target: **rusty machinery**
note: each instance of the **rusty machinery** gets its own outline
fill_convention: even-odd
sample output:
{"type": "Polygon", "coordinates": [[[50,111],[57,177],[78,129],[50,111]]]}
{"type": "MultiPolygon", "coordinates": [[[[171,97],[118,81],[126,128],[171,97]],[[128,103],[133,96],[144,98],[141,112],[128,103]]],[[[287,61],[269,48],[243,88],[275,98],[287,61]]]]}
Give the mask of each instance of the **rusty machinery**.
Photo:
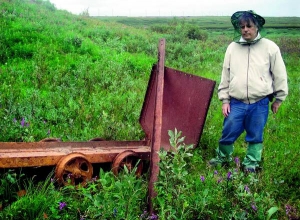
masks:
{"type": "Polygon", "coordinates": [[[85,184],[87,180],[91,179],[93,175],[93,164],[110,163],[113,173],[117,175],[120,169],[125,165],[130,169],[138,159],[139,163],[135,174],[140,175],[143,169],[143,161],[150,161],[150,174],[149,187],[150,197],[154,196],[153,187],[153,183],[157,180],[159,158],[157,152],[162,147],[167,150],[171,149],[169,142],[168,130],[180,130],[184,134],[186,143],[191,144],[198,145],[203,129],[207,113],[215,85],[215,81],[190,74],[166,67],[164,63],[165,49],[165,39],[160,39],[158,49],[158,63],[153,65],[139,121],[145,133],[145,139],[140,141],[104,141],[96,138],[92,140],[83,142],[63,142],[56,139],[47,139],[37,142],[0,142],[0,168],[42,167],[43,166],[55,166],[55,176],[59,183],[64,185],[81,183],[85,184]]]}

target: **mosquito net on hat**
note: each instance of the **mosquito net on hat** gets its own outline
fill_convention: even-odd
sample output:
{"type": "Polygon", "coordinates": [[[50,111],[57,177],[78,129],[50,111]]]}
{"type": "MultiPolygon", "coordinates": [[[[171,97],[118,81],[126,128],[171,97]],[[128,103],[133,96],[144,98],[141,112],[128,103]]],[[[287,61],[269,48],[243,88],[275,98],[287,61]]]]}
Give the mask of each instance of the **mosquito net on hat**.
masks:
{"type": "Polygon", "coordinates": [[[240,25],[242,21],[245,22],[249,22],[247,23],[253,22],[256,27],[257,27],[260,34],[260,36],[266,35],[265,34],[263,26],[265,23],[265,19],[259,15],[254,12],[253,10],[248,10],[250,11],[238,11],[234,13],[231,17],[231,22],[234,28],[234,41],[237,42],[239,41],[241,36],[241,32],[240,25]]]}

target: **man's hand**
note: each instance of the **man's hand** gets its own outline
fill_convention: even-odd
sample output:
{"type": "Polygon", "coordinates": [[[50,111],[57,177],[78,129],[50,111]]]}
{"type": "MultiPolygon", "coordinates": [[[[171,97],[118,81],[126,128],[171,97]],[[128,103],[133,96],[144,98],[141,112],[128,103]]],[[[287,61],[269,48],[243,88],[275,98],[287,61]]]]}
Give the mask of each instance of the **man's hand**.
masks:
{"type": "Polygon", "coordinates": [[[274,114],[276,114],[277,113],[279,108],[281,104],[281,102],[274,101],[271,106],[271,109],[274,114]]]}
{"type": "Polygon", "coordinates": [[[222,105],[222,113],[225,117],[229,117],[228,116],[230,112],[230,104],[229,103],[225,103],[223,104],[222,105]]]}

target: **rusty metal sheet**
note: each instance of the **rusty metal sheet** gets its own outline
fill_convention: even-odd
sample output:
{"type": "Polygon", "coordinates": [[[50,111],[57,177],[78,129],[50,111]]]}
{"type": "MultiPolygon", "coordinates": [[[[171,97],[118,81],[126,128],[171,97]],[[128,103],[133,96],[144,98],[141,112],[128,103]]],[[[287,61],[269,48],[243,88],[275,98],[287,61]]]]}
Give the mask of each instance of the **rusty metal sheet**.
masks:
{"type": "MultiPolygon", "coordinates": [[[[182,131],[182,135],[186,137],[184,142],[187,144],[193,144],[195,148],[199,143],[203,130],[212,95],[215,85],[215,81],[194,75],[170,68],[165,67],[164,74],[163,104],[162,117],[161,147],[169,151],[171,147],[169,141],[168,130],[175,130],[182,131]]],[[[157,65],[153,65],[151,74],[142,109],[139,121],[146,135],[147,139],[151,140],[151,136],[153,131],[153,125],[155,105],[155,101],[157,81],[156,77],[157,65]]]]}
{"type": "Polygon", "coordinates": [[[80,153],[84,154],[90,163],[101,163],[112,162],[115,157],[120,153],[127,150],[133,150],[142,160],[150,160],[150,151],[149,142],[145,141],[91,141],[89,142],[32,142],[28,143],[20,142],[0,142],[0,168],[32,167],[39,166],[49,166],[56,165],[61,158],[72,153],[80,153]]]}

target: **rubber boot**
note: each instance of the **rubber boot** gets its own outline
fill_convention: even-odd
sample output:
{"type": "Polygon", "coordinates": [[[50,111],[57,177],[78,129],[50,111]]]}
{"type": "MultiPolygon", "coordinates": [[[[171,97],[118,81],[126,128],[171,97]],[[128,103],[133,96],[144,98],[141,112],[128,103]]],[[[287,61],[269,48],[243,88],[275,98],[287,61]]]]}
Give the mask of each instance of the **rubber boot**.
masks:
{"type": "Polygon", "coordinates": [[[263,148],[262,143],[249,143],[248,146],[247,150],[246,155],[242,164],[243,164],[244,168],[244,171],[249,172],[256,172],[259,167],[259,163],[261,162],[262,154],[262,150],[263,148]]]}
{"type": "Polygon", "coordinates": [[[209,162],[210,165],[213,166],[223,166],[229,164],[230,161],[232,161],[232,157],[231,156],[233,152],[233,144],[229,145],[225,145],[219,144],[219,146],[216,150],[216,157],[211,159],[209,162]]]}

